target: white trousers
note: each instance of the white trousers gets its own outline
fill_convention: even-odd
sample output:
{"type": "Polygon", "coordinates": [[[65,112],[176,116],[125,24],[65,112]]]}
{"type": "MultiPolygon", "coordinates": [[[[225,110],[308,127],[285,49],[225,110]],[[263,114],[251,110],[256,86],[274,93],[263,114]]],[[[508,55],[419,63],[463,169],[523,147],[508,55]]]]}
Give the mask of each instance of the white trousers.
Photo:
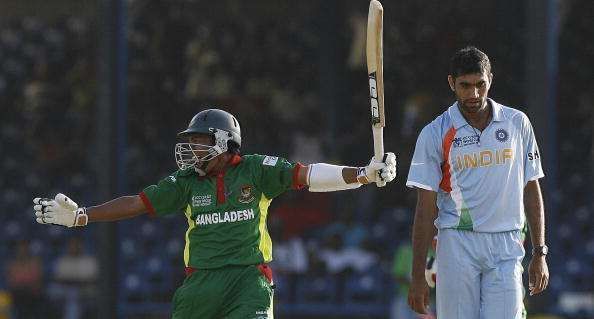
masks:
{"type": "Polygon", "coordinates": [[[495,233],[483,233],[450,229],[440,229],[438,235],[437,260],[438,260],[436,293],[437,315],[439,319],[521,319],[523,310],[522,267],[521,262],[525,252],[520,236],[520,231],[514,231],[495,233]]]}

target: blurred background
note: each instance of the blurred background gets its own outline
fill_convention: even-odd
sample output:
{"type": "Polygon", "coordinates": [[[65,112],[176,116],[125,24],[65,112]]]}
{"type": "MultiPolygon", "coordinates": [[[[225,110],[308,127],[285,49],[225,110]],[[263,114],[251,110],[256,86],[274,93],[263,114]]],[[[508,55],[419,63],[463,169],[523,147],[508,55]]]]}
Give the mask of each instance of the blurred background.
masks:
{"type": "MultiPolygon", "coordinates": [[[[112,224],[93,224],[81,230],[38,225],[33,220],[32,197],[65,192],[82,205],[94,205],[120,195],[134,194],[177,169],[173,156],[176,133],[186,127],[192,115],[209,106],[221,107],[237,116],[242,126],[243,152],[276,155],[305,163],[324,162],[359,166],[368,162],[372,149],[365,53],[365,34],[368,0],[308,0],[206,1],[198,0],[1,0],[0,5],[0,243],[0,318],[169,318],[171,296],[184,278],[182,255],[187,221],[182,214],[169,218],[142,217],[112,224]]],[[[410,237],[416,194],[404,186],[416,138],[420,129],[454,101],[446,81],[449,59],[456,50],[472,43],[490,55],[495,80],[490,96],[499,102],[525,111],[532,120],[544,160],[545,177],[541,182],[545,195],[551,281],[547,292],[526,299],[529,318],[594,318],[594,173],[594,43],[594,2],[590,0],[466,0],[444,1],[384,0],[384,61],[387,126],[384,132],[386,149],[399,154],[399,178],[382,190],[374,187],[329,194],[290,192],[273,201],[268,226],[274,242],[275,310],[276,318],[402,318],[397,309],[405,298],[410,269],[410,237]]]]}

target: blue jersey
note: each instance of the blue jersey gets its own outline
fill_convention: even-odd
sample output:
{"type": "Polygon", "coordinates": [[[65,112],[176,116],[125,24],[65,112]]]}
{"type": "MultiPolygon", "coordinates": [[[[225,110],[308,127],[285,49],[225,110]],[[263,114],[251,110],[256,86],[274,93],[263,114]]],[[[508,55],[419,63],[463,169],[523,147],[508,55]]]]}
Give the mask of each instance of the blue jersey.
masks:
{"type": "Polygon", "coordinates": [[[481,232],[498,232],[522,229],[525,222],[523,195],[524,188],[528,181],[539,179],[544,176],[541,164],[540,154],[531,124],[527,116],[521,111],[501,105],[490,99],[488,101],[492,108],[492,120],[482,132],[475,129],[468,124],[455,103],[422,130],[417,141],[406,185],[437,192],[438,219],[434,222],[438,229],[451,228],[481,232]]]}

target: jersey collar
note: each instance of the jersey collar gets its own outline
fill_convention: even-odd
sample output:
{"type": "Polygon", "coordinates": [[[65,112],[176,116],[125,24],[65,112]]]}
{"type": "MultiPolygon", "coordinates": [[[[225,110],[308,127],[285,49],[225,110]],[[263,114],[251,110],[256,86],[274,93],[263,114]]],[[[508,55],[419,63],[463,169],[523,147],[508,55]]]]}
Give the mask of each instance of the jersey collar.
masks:
{"type": "Polygon", "coordinates": [[[211,172],[204,176],[198,176],[199,179],[203,179],[219,175],[220,173],[224,174],[229,167],[234,167],[240,164],[242,160],[241,156],[237,154],[234,154],[228,161],[224,168],[221,171],[211,172]]]}
{"type": "Polygon", "coordinates": [[[236,166],[242,161],[242,157],[239,155],[238,154],[234,154],[232,158],[229,160],[228,165],[231,166],[236,166]]]}
{"type": "MultiPolygon", "coordinates": [[[[461,113],[458,107],[458,102],[456,102],[448,108],[448,113],[453,122],[454,126],[456,130],[463,126],[468,125],[468,123],[461,113]]],[[[492,108],[492,121],[498,122],[504,120],[503,109],[501,105],[493,100],[487,97],[487,99],[492,108]]]]}
{"type": "Polygon", "coordinates": [[[488,99],[488,100],[492,106],[493,115],[492,120],[497,122],[504,121],[504,114],[502,105],[493,100],[489,98],[488,99]]]}
{"type": "Polygon", "coordinates": [[[239,154],[234,154],[228,161],[222,169],[222,170],[214,172],[207,174],[207,176],[215,176],[221,173],[227,172],[226,171],[227,169],[231,167],[237,166],[242,160],[241,156],[237,155],[239,154]]]}

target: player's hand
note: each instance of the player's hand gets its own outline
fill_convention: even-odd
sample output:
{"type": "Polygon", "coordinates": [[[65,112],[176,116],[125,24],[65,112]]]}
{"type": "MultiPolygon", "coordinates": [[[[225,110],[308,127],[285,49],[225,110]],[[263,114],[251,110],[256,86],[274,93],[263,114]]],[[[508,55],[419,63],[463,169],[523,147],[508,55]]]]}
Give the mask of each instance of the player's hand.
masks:
{"type": "Polygon", "coordinates": [[[422,277],[418,279],[413,279],[409,288],[408,297],[408,303],[412,310],[420,314],[429,314],[429,287],[426,282],[422,277]]]}
{"type": "Polygon", "coordinates": [[[371,183],[375,182],[378,187],[382,187],[386,185],[386,183],[390,182],[395,179],[397,170],[397,164],[396,157],[394,153],[389,152],[385,153],[381,161],[376,160],[375,157],[372,157],[368,165],[360,168],[358,172],[357,179],[360,183],[365,184],[371,183]]]}
{"type": "Polygon", "coordinates": [[[78,204],[63,194],[59,193],[55,197],[54,199],[44,198],[36,198],[33,200],[36,219],[37,222],[41,224],[54,224],[69,227],[80,226],[84,226],[88,223],[88,218],[85,207],[79,208],[78,204]]]}
{"type": "Polygon", "coordinates": [[[547,264],[545,256],[533,256],[529,264],[528,270],[529,272],[529,291],[531,296],[538,294],[545,290],[547,288],[549,280],[549,273],[547,264]]]}

